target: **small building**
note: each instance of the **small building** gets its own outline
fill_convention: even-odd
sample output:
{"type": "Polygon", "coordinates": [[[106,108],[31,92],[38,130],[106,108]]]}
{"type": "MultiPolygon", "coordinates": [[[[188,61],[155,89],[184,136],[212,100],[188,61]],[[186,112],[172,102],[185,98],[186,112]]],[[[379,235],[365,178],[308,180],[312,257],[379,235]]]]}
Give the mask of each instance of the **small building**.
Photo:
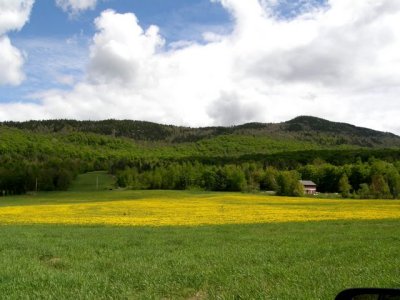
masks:
{"type": "Polygon", "coordinates": [[[315,195],[317,192],[317,186],[313,181],[305,180],[300,180],[300,183],[303,185],[305,194],[310,195],[315,195]]]}

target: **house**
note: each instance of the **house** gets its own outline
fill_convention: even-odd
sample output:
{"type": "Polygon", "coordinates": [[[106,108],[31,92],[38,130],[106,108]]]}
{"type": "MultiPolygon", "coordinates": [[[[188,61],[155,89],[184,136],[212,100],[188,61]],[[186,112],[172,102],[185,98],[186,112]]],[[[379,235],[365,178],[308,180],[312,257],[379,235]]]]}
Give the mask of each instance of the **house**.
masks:
{"type": "Polygon", "coordinates": [[[300,180],[300,182],[303,186],[304,188],[305,194],[309,195],[313,195],[317,193],[317,186],[313,181],[305,180],[300,180]]]}

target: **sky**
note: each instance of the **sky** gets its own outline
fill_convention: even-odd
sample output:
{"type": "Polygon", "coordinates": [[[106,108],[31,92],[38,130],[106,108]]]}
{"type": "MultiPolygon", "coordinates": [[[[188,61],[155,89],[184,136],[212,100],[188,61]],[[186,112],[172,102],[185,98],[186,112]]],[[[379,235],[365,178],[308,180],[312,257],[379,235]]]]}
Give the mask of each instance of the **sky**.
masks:
{"type": "Polygon", "coordinates": [[[129,119],[195,127],[220,125],[227,126],[253,122],[279,122],[288,120],[300,115],[309,115],[400,134],[400,0],[128,0],[0,0],[0,120],[63,119],[97,120],[106,119],[129,119]]]}

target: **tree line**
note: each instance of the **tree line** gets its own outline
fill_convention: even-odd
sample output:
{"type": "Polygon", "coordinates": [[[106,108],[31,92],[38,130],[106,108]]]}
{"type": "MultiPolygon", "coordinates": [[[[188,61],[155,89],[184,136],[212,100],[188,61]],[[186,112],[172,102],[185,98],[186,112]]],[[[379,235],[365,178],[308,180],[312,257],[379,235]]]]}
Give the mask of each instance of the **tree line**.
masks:
{"type": "Polygon", "coordinates": [[[106,158],[102,159],[93,157],[83,158],[45,156],[34,159],[25,159],[20,155],[17,160],[14,156],[2,155],[0,159],[0,195],[22,194],[31,191],[43,191],[66,190],[78,174],[90,171],[108,169],[116,178],[116,186],[133,189],[166,189],[177,190],[194,189],[214,191],[242,191],[246,192],[261,191],[275,191],[278,195],[301,196],[304,192],[299,180],[313,180],[316,184],[320,193],[339,193],[346,198],[400,198],[400,161],[387,161],[371,158],[367,161],[358,160],[354,163],[348,163],[341,165],[335,165],[316,158],[312,164],[298,165],[294,168],[286,168],[280,169],[270,164],[263,162],[247,162],[212,164],[208,164],[197,161],[174,161],[155,159],[144,159],[130,160],[106,158]]]}
{"type": "Polygon", "coordinates": [[[81,171],[85,171],[81,166],[79,161],[73,160],[68,160],[52,159],[48,161],[32,161],[24,160],[16,161],[12,160],[7,162],[3,157],[0,161],[0,196],[23,194],[30,191],[48,191],[65,190],[69,187],[73,180],[81,171]]]}
{"type": "Polygon", "coordinates": [[[300,196],[304,194],[304,190],[299,180],[312,180],[317,184],[319,193],[339,193],[346,198],[399,198],[400,192],[400,162],[387,162],[373,158],[366,162],[359,160],[355,163],[338,166],[318,160],[313,163],[293,169],[280,170],[274,167],[255,162],[251,163],[216,165],[209,165],[196,162],[167,162],[163,161],[120,168],[113,164],[111,170],[116,176],[118,186],[134,189],[170,189],[174,190],[195,189],[214,191],[275,191],[278,195],[295,196],[300,196]]]}

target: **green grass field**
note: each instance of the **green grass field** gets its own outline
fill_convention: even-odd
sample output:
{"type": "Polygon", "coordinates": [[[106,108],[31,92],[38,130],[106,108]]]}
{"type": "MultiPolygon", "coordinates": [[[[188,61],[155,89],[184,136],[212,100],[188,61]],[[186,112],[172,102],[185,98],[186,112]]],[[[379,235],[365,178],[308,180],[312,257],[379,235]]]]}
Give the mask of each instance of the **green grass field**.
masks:
{"type": "Polygon", "coordinates": [[[94,171],[96,172],[91,172],[83,174],[80,174],[69,189],[69,191],[89,191],[104,190],[108,190],[114,188],[114,182],[115,182],[114,178],[105,171],[94,171]]]}
{"type": "Polygon", "coordinates": [[[400,221],[339,222],[330,222],[211,226],[186,228],[167,227],[155,228],[142,228],[62,226],[0,226],[0,292],[2,298],[19,299],[35,298],[44,299],[207,299],[333,299],[335,294],[344,288],[365,286],[382,287],[400,287],[400,273],[400,221]]]}
{"type": "MultiPolygon", "coordinates": [[[[59,225],[0,225],[0,294],[2,299],[259,299],[332,299],[342,289],[353,287],[400,287],[400,219],[379,220],[348,220],[259,224],[184,226],[149,226],[59,225]]],[[[81,192],[76,188],[64,193],[41,193],[37,195],[0,198],[0,213],[3,208],[41,204],[92,203],[125,199],[144,201],[156,197],[169,201],[178,201],[182,198],[193,197],[200,198],[217,197],[224,198],[233,194],[219,193],[147,191],[115,191],[81,192]]],[[[397,202],[382,202],[382,209],[400,209],[397,202]]],[[[309,209],[317,209],[324,204],[323,200],[317,200],[322,202],[309,209]]]]}

